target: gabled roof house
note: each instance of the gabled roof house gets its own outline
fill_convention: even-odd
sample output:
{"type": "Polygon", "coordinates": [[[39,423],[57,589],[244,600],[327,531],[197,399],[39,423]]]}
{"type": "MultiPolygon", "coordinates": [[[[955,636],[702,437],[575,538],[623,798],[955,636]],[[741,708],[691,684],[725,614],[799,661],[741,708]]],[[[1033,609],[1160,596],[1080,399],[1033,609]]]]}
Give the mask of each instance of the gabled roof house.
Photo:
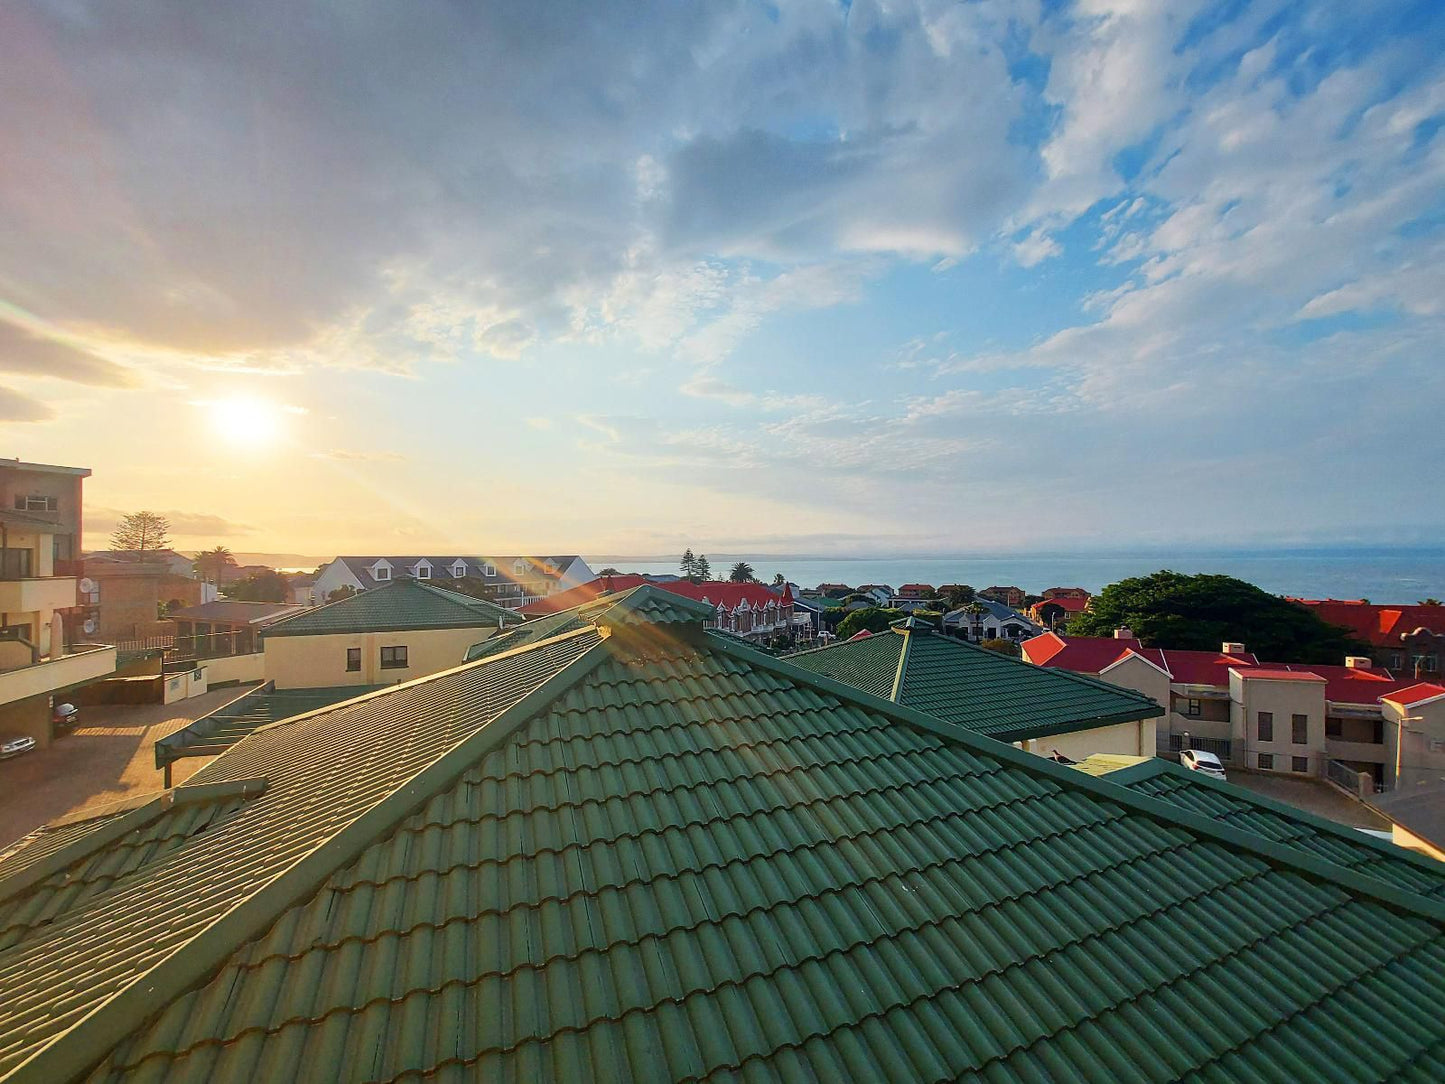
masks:
{"type": "Polygon", "coordinates": [[[339,556],[320,569],[312,590],[318,602],[323,602],[337,589],[347,587],[357,591],[369,590],[397,579],[410,578],[424,581],[469,578],[480,580],[496,602],[514,610],[532,601],[592,580],[594,576],[582,558],[576,555],[542,556],[519,555],[482,557],[454,555],[389,556],[339,556]]]}
{"type": "Polygon", "coordinates": [[[578,628],[429,677],[255,730],[181,787],[40,830],[0,858],[0,1079],[45,1081],[656,1080],[1440,1080],[1445,1073],[1445,904],[1429,894],[1082,773],[703,631],[713,609],[647,585],[583,608],[578,628]]]}

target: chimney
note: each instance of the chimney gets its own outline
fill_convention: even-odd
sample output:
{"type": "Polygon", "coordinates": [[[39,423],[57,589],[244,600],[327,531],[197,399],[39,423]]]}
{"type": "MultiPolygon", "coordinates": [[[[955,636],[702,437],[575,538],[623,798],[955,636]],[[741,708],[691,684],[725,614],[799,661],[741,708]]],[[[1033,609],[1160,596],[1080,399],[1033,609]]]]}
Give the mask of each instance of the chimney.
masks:
{"type": "Polygon", "coordinates": [[[1364,656],[1346,656],[1344,662],[1346,667],[1352,669],[1369,669],[1373,666],[1371,658],[1364,656]]]}
{"type": "Polygon", "coordinates": [[[1121,626],[1115,630],[1113,635],[1115,639],[1134,639],[1132,630],[1126,626],[1121,626]]]}
{"type": "Polygon", "coordinates": [[[1222,643],[1221,652],[1227,655],[1243,655],[1246,651],[1246,644],[1239,642],[1226,641],[1222,643]]]}

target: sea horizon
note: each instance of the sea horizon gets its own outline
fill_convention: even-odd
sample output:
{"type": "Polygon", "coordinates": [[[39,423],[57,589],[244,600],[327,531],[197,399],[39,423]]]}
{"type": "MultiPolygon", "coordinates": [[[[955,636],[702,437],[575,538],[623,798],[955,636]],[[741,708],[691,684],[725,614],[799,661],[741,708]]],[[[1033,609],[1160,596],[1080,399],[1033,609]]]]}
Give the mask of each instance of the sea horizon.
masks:
{"type": "MultiPolygon", "coordinates": [[[[965,583],[977,588],[1014,585],[1034,594],[1054,586],[1077,586],[1095,592],[1118,580],[1166,569],[1188,574],[1213,573],[1234,576],[1276,594],[1313,598],[1362,598],[1379,603],[1412,604],[1424,598],[1445,596],[1445,546],[1352,546],[1339,544],[1283,547],[1132,547],[1115,550],[1062,550],[863,557],[843,557],[812,554],[772,554],[719,551],[708,555],[714,577],[725,578],[730,564],[747,560],[760,580],[769,581],[779,571],[790,581],[808,589],[823,583],[884,583],[896,588],[903,582],[965,583]]],[[[592,570],[615,566],[619,571],[655,574],[678,572],[680,555],[586,555],[592,570]]]]}

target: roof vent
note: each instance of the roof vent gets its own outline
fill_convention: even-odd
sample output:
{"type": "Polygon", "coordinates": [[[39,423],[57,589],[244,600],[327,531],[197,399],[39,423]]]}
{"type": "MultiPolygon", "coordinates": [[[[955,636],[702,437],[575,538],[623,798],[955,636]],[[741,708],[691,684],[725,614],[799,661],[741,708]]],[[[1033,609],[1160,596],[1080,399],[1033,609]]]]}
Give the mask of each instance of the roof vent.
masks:
{"type": "Polygon", "coordinates": [[[1366,656],[1346,656],[1344,662],[1346,667],[1352,669],[1370,669],[1372,666],[1372,659],[1366,656]]]}
{"type": "Polygon", "coordinates": [[[1246,653],[1246,645],[1240,642],[1226,641],[1222,643],[1221,650],[1223,654],[1232,655],[1241,655],[1246,653]]]}
{"type": "Polygon", "coordinates": [[[1131,628],[1125,626],[1117,627],[1113,634],[1114,638],[1122,640],[1127,639],[1133,639],[1134,635],[1131,628]]]}

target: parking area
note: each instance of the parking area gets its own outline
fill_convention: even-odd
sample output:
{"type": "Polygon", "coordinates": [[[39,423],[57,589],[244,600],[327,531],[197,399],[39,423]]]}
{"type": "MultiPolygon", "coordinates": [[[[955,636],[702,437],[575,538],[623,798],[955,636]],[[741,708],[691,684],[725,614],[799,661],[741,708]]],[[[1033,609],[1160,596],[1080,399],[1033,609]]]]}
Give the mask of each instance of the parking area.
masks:
{"type": "MultiPolygon", "coordinates": [[[[170,734],[238,696],[242,690],[226,688],[171,705],[102,705],[83,708],[83,724],[45,748],[0,763],[0,849],[42,824],[79,809],[163,789],[162,773],[155,768],[152,745],[155,739],[170,734]]],[[[209,762],[209,758],[179,760],[173,767],[173,784],[180,784],[209,762]]]]}

